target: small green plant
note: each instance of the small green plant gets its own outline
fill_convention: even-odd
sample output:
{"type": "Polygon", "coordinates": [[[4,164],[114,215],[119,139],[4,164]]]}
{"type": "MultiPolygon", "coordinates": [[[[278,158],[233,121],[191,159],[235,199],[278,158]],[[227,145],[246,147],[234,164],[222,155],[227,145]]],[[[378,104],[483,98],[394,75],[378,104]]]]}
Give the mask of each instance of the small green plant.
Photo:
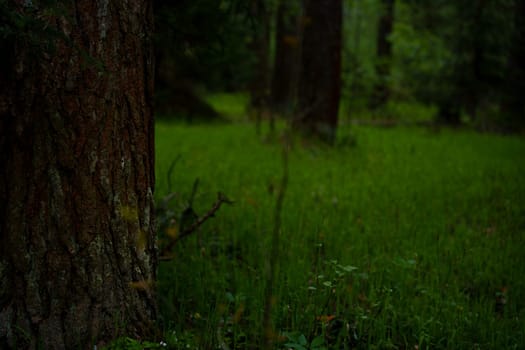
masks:
{"type": "Polygon", "coordinates": [[[144,350],[165,349],[168,344],[162,341],[157,343],[148,341],[140,341],[127,337],[123,337],[115,340],[102,350],[144,350]]]}
{"type": "Polygon", "coordinates": [[[331,288],[339,284],[344,278],[348,276],[358,269],[357,267],[349,265],[343,265],[339,263],[335,258],[324,262],[332,271],[334,275],[332,280],[325,280],[322,284],[327,287],[331,288]]]}
{"type": "Polygon", "coordinates": [[[313,338],[310,343],[304,334],[297,332],[286,332],[282,334],[286,340],[282,345],[284,349],[307,350],[325,350],[327,349],[323,335],[313,338]]]}

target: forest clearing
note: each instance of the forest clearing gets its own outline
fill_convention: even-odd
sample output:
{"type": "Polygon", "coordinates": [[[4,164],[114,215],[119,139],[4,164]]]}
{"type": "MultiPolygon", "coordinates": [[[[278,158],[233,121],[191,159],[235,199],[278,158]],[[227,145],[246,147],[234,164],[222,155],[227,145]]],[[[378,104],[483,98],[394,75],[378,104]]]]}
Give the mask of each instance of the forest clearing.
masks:
{"type": "Polygon", "coordinates": [[[0,349],[58,350],[191,349],[217,350],[448,349],[524,349],[525,340],[525,48],[525,0],[236,0],[118,1],[0,0],[0,307],[0,349]]]}
{"type": "Polygon", "coordinates": [[[523,253],[525,216],[524,140],[457,130],[436,131],[428,128],[404,127],[393,128],[347,127],[340,131],[341,143],[333,149],[318,145],[293,145],[289,152],[289,177],[284,200],[278,252],[272,252],[271,241],[277,196],[283,171],[281,142],[263,142],[256,138],[253,125],[244,123],[224,126],[189,125],[158,122],[157,127],[157,199],[169,194],[168,185],[181,190],[170,206],[177,214],[186,209],[195,180],[200,181],[191,206],[200,216],[207,211],[220,191],[234,201],[233,205],[226,205],[196,233],[180,241],[175,247],[172,261],[161,263],[159,282],[162,317],[169,331],[166,339],[177,345],[190,344],[191,348],[210,348],[224,340],[231,349],[258,348],[260,343],[268,258],[277,260],[273,306],[274,335],[280,347],[297,349],[358,348],[517,348],[524,342],[523,308],[525,257],[523,253]],[[167,178],[169,167],[177,157],[171,180],[167,178]],[[357,146],[343,142],[355,138],[357,146]]]}

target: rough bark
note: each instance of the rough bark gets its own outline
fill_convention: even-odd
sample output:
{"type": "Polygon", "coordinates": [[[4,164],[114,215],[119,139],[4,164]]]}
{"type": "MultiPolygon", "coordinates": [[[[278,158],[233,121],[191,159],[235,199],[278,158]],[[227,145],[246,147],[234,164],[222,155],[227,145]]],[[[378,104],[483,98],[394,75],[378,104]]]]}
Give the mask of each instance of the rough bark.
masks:
{"type": "Polygon", "coordinates": [[[277,15],[275,59],[274,64],[271,94],[271,102],[273,111],[282,114],[286,114],[292,111],[295,99],[297,89],[298,69],[298,65],[300,57],[300,38],[298,18],[300,5],[298,1],[286,0],[282,0],[278,2],[277,15]]]}
{"type": "Polygon", "coordinates": [[[151,37],[152,15],[151,1],[99,1],[80,0],[66,3],[63,14],[36,9],[31,2],[25,2],[16,9],[21,13],[33,13],[66,38],[56,41],[52,51],[41,50],[35,59],[24,41],[13,42],[9,65],[4,68],[0,99],[0,290],[0,348],[91,349],[123,333],[136,338],[150,333],[156,314],[155,298],[149,284],[156,276],[156,247],[153,202],[154,175],[152,98],[153,70],[151,37]]]}
{"type": "Polygon", "coordinates": [[[342,0],[306,0],[304,9],[301,63],[298,91],[298,111],[293,123],[294,127],[306,134],[317,138],[331,144],[335,139],[337,123],[341,84],[341,53],[342,19],[342,0]]]}
{"type": "Polygon", "coordinates": [[[392,45],[389,37],[390,37],[393,28],[394,8],[394,0],[381,0],[382,7],[382,14],[379,19],[377,37],[377,46],[376,50],[377,56],[377,61],[375,67],[378,80],[374,87],[372,98],[370,102],[372,108],[379,108],[387,103],[390,93],[388,83],[389,83],[390,69],[390,62],[392,54],[392,45]]]}

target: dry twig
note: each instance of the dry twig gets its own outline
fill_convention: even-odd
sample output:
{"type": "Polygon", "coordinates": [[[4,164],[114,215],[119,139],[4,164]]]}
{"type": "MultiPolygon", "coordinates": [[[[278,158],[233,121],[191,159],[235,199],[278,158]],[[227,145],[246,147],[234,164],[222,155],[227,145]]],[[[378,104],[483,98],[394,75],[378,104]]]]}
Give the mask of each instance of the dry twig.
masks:
{"type": "Polygon", "coordinates": [[[217,195],[217,199],[210,210],[205,214],[199,218],[193,223],[188,227],[184,229],[164,247],[160,253],[160,257],[159,259],[163,261],[172,259],[172,257],[165,255],[170,251],[171,251],[177,242],[181,239],[188,236],[197,230],[202,224],[215,215],[215,213],[219,210],[223,203],[230,204],[234,202],[227,198],[223,193],[219,192],[217,195]]]}

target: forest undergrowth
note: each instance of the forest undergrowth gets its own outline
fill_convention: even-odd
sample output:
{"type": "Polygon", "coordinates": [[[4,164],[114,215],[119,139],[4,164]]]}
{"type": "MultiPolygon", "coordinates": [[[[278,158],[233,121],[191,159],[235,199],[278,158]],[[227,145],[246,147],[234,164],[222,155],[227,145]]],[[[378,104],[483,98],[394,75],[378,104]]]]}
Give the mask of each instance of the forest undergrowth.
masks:
{"type": "Polygon", "coordinates": [[[523,138],[480,134],[464,130],[440,130],[412,127],[382,128],[343,126],[339,131],[338,144],[332,148],[301,142],[294,142],[288,153],[289,176],[281,214],[279,254],[274,256],[271,247],[275,205],[279,194],[282,170],[281,145],[279,141],[265,142],[255,136],[254,125],[238,123],[220,126],[190,125],[162,122],[156,127],[157,169],[157,201],[164,204],[159,213],[161,247],[185,228],[185,220],[194,220],[207,214],[217,200],[218,191],[234,202],[224,206],[192,233],[175,244],[168,259],[161,262],[158,291],[164,344],[171,348],[224,349],[258,349],[269,336],[275,348],[290,349],[425,349],[472,349],[519,348],[524,344],[525,290],[525,257],[523,253],[525,224],[525,142],[523,138]],[[275,259],[270,329],[263,330],[268,262],[275,259]]]}

